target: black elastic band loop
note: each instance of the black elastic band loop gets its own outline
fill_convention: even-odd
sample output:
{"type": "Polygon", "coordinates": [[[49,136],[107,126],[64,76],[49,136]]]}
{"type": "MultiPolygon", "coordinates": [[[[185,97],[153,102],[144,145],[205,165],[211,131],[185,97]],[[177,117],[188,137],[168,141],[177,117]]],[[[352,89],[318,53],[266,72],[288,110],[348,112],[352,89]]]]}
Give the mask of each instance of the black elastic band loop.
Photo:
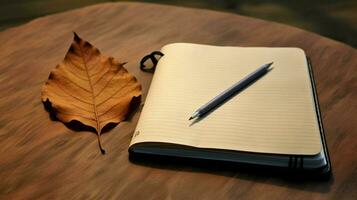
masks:
{"type": "Polygon", "coordinates": [[[153,51],[152,53],[143,57],[140,62],[140,69],[145,72],[149,72],[152,73],[154,72],[159,59],[163,56],[165,55],[162,52],[158,51],[153,51]],[[145,63],[149,58],[152,61],[153,65],[151,68],[146,67],[145,64],[145,63]],[[158,58],[154,57],[157,55],[160,57],[158,58]]]}

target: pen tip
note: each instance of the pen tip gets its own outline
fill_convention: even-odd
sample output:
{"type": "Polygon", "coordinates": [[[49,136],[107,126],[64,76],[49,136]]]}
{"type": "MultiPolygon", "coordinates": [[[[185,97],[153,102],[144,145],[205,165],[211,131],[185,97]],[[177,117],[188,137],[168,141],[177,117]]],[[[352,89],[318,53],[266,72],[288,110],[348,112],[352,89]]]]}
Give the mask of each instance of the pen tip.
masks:
{"type": "Polygon", "coordinates": [[[271,63],[266,64],[266,68],[267,70],[271,69],[271,64],[272,66],[273,62],[269,62],[271,63]]]}
{"type": "Polygon", "coordinates": [[[189,120],[193,119],[192,115],[189,119],[189,120]]]}

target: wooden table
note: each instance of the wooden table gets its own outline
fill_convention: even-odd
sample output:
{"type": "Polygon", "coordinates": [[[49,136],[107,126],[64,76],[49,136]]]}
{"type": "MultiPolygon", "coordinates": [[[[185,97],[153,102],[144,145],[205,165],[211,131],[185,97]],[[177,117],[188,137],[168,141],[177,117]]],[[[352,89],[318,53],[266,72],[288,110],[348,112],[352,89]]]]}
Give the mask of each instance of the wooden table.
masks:
{"type": "Polygon", "coordinates": [[[67,199],[219,199],[357,199],[357,105],[357,51],[349,46],[297,28],[242,16],[211,11],[140,3],[106,3],[40,18],[18,27],[9,29],[0,33],[0,197],[4,199],[32,199],[37,198],[50,199],[54,198],[67,199]],[[170,163],[134,163],[129,161],[127,149],[140,112],[136,113],[130,121],[123,122],[101,137],[108,154],[102,155],[98,150],[96,136],[88,132],[75,132],[69,129],[60,122],[51,120],[40,99],[40,91],[50,72],[63,58],[72,40],[72,31],[76,31],[83,38],[90,41],[107,55],[111,55],[120,60],[129,62],[125,67],[136,76],[143,85],[143,99],[144,101],[153,75],[139,71],[138,61],[146,54],[168,43],[177,42],[187,42],[217,45],[252,46],[295,46],[304,49],[312,61],[324,126],[332,163],[333,175],[329,181],[298,181],[276,175],[248,172],[237,169],[214,168],[201,166],[177,165],[170,163]]]}

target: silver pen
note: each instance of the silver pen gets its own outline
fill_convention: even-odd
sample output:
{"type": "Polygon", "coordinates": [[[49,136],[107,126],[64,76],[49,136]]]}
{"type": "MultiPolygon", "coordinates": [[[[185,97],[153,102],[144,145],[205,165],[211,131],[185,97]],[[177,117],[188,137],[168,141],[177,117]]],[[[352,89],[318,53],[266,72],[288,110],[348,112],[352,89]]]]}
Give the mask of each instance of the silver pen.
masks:
{"type": "Polygon", "coordinates": [[[265,64],[244,78],[227,89],[221,93],[204,105],[199,108],[193,113],[189,119],[190,120],[196,118],[201,117],[206,114],[210,111],[217,106],[222,103],[234,94],[239,91],[243,89],[251,83],[253,82],[265,74],[269,71],[270,67],[273,63],[272,61],[271,63],[265,64]]]}

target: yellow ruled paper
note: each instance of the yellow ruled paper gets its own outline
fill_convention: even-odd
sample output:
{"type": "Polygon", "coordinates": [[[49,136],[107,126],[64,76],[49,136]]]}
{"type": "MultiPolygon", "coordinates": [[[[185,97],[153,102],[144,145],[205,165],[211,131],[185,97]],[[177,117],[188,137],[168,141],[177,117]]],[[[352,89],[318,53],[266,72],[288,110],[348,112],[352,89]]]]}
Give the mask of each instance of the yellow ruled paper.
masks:
{"type": "Polygon", "coordinates": [[[232,47],[222,47],[182,43],[176,43],[164,46],[161,51],[165,54],[160,60],[156,69],[142,113],[132,140],[131,145],[144,142],[157,142],[181,144],[197,147],[234,150],[259,153],[314,155],[320,153],[322,147],[308,67],[305,53],[299,48],[232,47]],[[220,93],[255,70],[262,65],[273,61],[273,69],[254,83],[196,123],[187,120],[195,110],[206,103],[220,93]]]}

